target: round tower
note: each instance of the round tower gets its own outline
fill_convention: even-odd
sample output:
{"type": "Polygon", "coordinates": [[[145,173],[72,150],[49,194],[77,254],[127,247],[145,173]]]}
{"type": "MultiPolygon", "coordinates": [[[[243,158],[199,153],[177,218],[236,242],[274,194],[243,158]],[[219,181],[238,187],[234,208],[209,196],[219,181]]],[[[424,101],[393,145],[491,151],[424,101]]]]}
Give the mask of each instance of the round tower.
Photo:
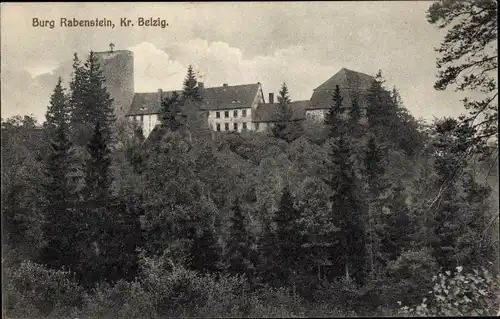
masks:
{"type": "Polygon", "coordinates": [[[105,79],[105,84],[107,89],[114,101],[113,105],[117,121],[125,120],[125,115],[128,111],[133,99],[135,91],[134,88],[134,56],[132,51],[124,50],[117,50],[118,51],[95,52],[96,55],[105,79]]]}

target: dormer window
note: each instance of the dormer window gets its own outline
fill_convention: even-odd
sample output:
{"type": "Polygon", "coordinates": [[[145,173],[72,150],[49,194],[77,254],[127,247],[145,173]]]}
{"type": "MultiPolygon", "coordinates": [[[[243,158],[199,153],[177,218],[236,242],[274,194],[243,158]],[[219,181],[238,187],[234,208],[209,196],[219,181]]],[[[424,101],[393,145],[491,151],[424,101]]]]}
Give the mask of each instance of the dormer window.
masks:
{"type": "Polygon", "coordinates": [[[239,103],[242,103],[238,100],[232,100],[233,105],[234,104],[239,103]]]}
{"type": "Polygon", "coordinates": [[[141,106],[140,111],[145,111],[148,109],[146,107],[142,107],[141,106]]]}

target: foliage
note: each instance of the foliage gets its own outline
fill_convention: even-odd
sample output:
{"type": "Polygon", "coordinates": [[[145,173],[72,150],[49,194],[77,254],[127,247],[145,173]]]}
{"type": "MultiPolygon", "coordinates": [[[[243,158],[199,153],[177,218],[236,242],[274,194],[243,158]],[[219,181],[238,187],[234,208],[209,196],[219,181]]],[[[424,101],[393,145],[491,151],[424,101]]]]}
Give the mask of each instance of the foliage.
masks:
{"type": "Polygon", "coordinates": [[[465,127],[471,129],[476,133],[468,139],[468,145],[474,151],[479,153],[484,152],[484,146],[493,136],[497,142],[498,134],[498,105],[496,100],[498,93],[496,76],[498,68],[498,57],[497,40],[498,34],[497,1],[491,0],[476,0],[472,1],[439,1],[432,4],[427,11],[427,21],[438,28],[448,30],[439,48],[434,49],[441,55],[437,58],[438,78],[434,86],[438,90],[444,90],[453,85],[458,91],[480,91],[485,98],[478,100],[467,98],[463,100],[465,108],[469,110],[469,114],[460,117],[460,124],[465,127]]]}
{"type": "Polygon", "coordinates": [[[15,267],[11,267],[7,269],[5,278],[7,282],[3,284],[6,300],[4,303],[5,311],[8,316],[34,317],[45,316],[49,316],[52,318],[64,318],[70,316],[75,313],[82,304],[83,292],[83,288],[75,281],[72,273],[64,270],[50,270],[41,265],[29,261],[21,263],[15,267]]]}
{"type": "Polygon", "coordinates": [[[432,290],[428,292],[428,297],[423,297],[422,303],[411,307],[403,306],[399,309],[403,315],[427,316],[490,316],[495,314],[499,304],[498,299],[498,293],[499,289],[498,278],[494,278],[487,270],[483,269],[479,271],[474,268],[472,273],[463,273],[463,266],[457,266],[455,272],[447,271],[439,273],[432,278],[434,285],[432,290]]]}

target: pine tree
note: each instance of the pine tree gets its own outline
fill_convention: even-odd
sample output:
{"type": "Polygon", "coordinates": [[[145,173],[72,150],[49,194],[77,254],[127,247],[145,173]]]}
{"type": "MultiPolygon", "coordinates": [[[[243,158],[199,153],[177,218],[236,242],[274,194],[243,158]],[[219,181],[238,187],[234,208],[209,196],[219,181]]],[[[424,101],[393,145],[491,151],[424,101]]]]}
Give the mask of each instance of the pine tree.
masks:
{"type": "Polygon", "coordinates": [[[331,250],[334,257],[336,253],[340,253],[340,258],[331,258],[339,261],[337,273],[344,271],[346,278],[350,278],[352,272],[355,279],[360,283],[364,278],[364,270],[365,232],[362,217],[363,206],[360,198],[358,182],[353,170],[352,153],[349,147],[348,135],[345,128],[345,124],[341,117],[343,111],[342,106],[342,99],[339,87],[337,86],[332,97],[332,103],[330,109],[325,118],[325,124],[329,126],[330,132],[329,164],[328,167],[329,174],[326,181],[332,190],[332,194],[330,200],[332,207],[332,216],[338,223],[340,230],[338,234],[339,245],[331,250]]]}
{"type": "Polygon", "coordinates": [[[414,248],[412,244],[412,239],[418,230],[415,228],[415,224],[411,219],[410,212],[406,200],[405,190],[400,180],[392,189],[388,204],[389,212],[381,215],[382,228],[383,236],[381,236],[381,252],[384,263],[396,260],[404,251],[414,248]]]}
{"type": "Polygon", "coordinates": [[[233,204],[231,211],[233,212],[230,219],[229,234],[229,238],[227,242],[225,257],[229,273],[236,274],[242,274],[246,275],[248,280],[252,284],[254,276],[253,272],[254,266],[251,261],[252,257],[251,244],[251,236],[248,231],[245,217],[242,212],[239,200],[236,200],[233,204]]]}
{"type": "Polygon", "coordinates": [[[387,205],[387,199],[382,196],[389,186],[389,184],[385,176],[385,171],[383,163],[383,155],[376,143],[374,136],[370,136],[366,148],[364,166],[364,171],[367,183],[368,203],[367,217],[368,226],[366,226],[368,242],[367,248],[370,259],[369,261],[371,278],[375,279],[376,274],[375,270],[379,268],[381,253],[380,241],[384,234],[376,231],[376,227],[382,223],[381,219],[382,209],[387,205]]]}
{"type": "Polygon", "coordinates": [[[277,265],[279,248],[278,250],[278,240],[275,231],[272,226],[272,220],[269,218],[265,218],[263,222],[262,232],[259,238],[259,260],[258,267],[259,279],[264,283],[276,285],[279,281],[275,269],[277,265]]]}
{"type": "Polygon", "coordinates": [[[71,143],[69,139],[69,108],[67,99],[64,93],[60,76],[58,82],[50,99],[50,103],[46,115],[46,135],[50,142],[46,164],[46,182],[44,186],[45,207],[44,208],[46,221],[44,231],[48,245],[43,257],[44,261],[53,266],[58,267],[67,261],[65,257],[71,248],[72,224],[73,221],[71,208],[73,201],[69,178],[70,166],[72,156],[71,149],[71,143]]]}
{"type": "Polygon", "coordinates": [[[300,211],[294,207],[294,200],[287,186],[284,188],[278,210],[275,215],[277,247],[278,251],[275,270],[282,285],[288,282],[293,274],[299,273],[302,259],[302,238],[298,221],[300,217],[300,211]]]}
{"type": "Polygon", "coordinates": [[[201,236],[194,235],[193,242],[191,248],[192,264],[192,268],[197,271],[201,273],[206,272],[211,272],[213,273],[219,270],[219,264],[221,260],[221,254],[219,245],[216,237],[214,233],[211,229],[203,229],[201,236]]]}
{"type": "Polygon", "coordinates": [[[98,121],[95,126],[93,135],[87,147],[89,157],[86,161],[85,172],[85,190],[84,192],[86,200],[95,203],[99,207],[104,207],[111,197],[111,174],[110,170],[111,162],[110,150],[106,142],[100,122],[98,121]]]}
{"type": "Polygon", "coordinates": [[[74,70],[71,85],[71,93],[72,125],[76,141],[78,145],[83,146],[87,144],[98,120],[100,122],[102,133],[106,143],[111,142],[113,129],[116,120],[113,107],[113,100],[110,96],[104,84],[105,80],[99,65],[96,54],[91,51],[83,67],[75,53],[73,66],[74,70]]]}
{"type": "Polygon", "coordinates": [[[195,73],[191,65],[189,65],[186,77],[183,83],[182,101],[186,101],[190,99],[191,99],[195,101],[198,101],[202,99],[199,91],[197,86],[197,82],[195,73]]]}
{"type": "Polygon", "coordinates": [[[278,98],[277,121],[272,128],[272,132],[275,137],[286,140],[288,142],[290,142],[297,138],[300,133],[298,130],[299,128],[293,121],[293,111],[290,106],[291,101],[286,83],[283,83],[279,92],[278,98]]]}
{"type": "Polygon", "coordinates": [[[176,131],[181,125],[177,117],[178,113],[180,110],[180,98],[178,92],[173,92],[172,96],[163,99],[161,103],[161,114],[162,126],[171,130],[172,131],[176,131]]]}
{"type": "Polygon", "coordinates": [[[361,118],[361,108],[359,102],[359,98],[354,96],[351,107],[349,111],[350,119],[350,124],[354,131],[358,126],[359,122],[361,118]]]}

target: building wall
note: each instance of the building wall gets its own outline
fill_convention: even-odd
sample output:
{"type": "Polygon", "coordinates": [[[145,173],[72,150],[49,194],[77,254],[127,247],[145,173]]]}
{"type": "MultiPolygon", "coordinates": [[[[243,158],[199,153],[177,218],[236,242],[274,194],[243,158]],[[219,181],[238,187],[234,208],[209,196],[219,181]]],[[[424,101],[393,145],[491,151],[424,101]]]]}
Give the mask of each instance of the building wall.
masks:
{"type": "Polygon", "coordinates": [[[321,110],[306,110],[306,118],[308,118],[317,121],[324,121],[325,115],[327,111],[328,110],[319,109],[321,110]]]}
{"type": "Polygon", "coordinates": [[[157,124],[160,124],[160,122],[158,114],[145,114],[147,115],[142,115],[128,116],[128,118],[129,122],[134,123],[142,128],[142,131],[145,138],[147,138],[151,132],[157,124]]]}
{"type": "Polygon", "coordinates": [[[105,78],[105,84],[107,89],[114,101],[113,105],[117,119],[118,120],[124,119],[127,111],[128,111],[133,99],[135,91],[134,84],[134,56],[132,51],[120,50],[121,51],[107,52],[96,52],[97,59],[100,64],[103,75],[105,78]]]}
{"type": "Polygon", "coordinates": [[[228,124],[229,131],[234,131],[234,123],[237,123],[238,128],[237,129],[238,132],[241,132],[243,128],[243,123],[246,123],[247,127],[247,130],[253,130],[252,115],[252,108],[245,108],[243,109],[215,110],[210,110],[208,116],[209,125],[212,131],[217,131],[217,124],[220,124],[221,131],[226,131],[225,124],[228,124]],[[242,115],[242,110],[246,110],[246,115],[244,118],[242,115]],[[228,116],[226,119],[225,114],[226,110],[228,112],[228,116]],[[234,114],[235,110],[237,112],[237,116],[235,118],[234,114]],[[217,113],[218,111],[221,117],[217,118],[217,113]]]}

